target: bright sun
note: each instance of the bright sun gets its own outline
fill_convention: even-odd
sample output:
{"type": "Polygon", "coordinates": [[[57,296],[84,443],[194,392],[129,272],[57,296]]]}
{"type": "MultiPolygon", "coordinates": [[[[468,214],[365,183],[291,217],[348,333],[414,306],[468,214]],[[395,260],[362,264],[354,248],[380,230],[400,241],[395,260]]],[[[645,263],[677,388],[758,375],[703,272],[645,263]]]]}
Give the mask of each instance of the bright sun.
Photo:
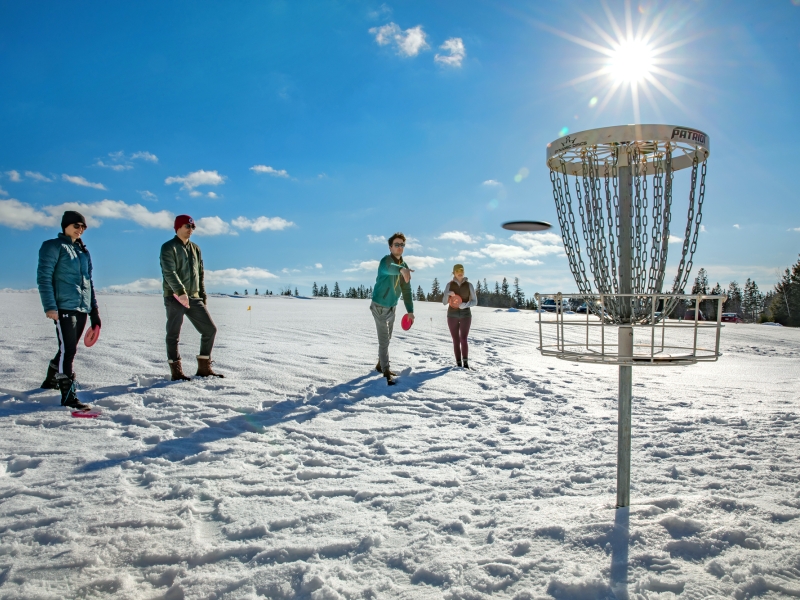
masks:
{"type": "Polygon", "coordinates": [[[609,73],[615,81],[628,84],[641,83],[652,74],[653,66],[653,51],[647,44],[640,40],[629,40],[621,42],[614,50],[609,61],[609,73]]]}
{"type": "Polygon", "coordinates": [[[689,112],[663,80],[669,80],[695,85],[701,85],[667,67],[687,62],[687,56],[667,56],[696,38],[671,39],[675,33],[682,30],[682,26],[691,16],[686,14],[676,23],[668,23],[671,13],[647,8],[654,3],[639,3],[638,24],[631,6],[631,0],[624,0],[624,20],[620,24],[605,1],[600,1],[609,23],[607,28],[602,27],[586,14],[583,18],[597,36],[594,41],[582,38],[567,32],[545,27],[555,34],[600,54],[602,58],[589,61],[599,68],[573,79],[566,85],[574,85],[592,80],[598,81],[599,88],[592,93],[589,105],[598,117],[615,96],[631,95],[634,122],[640,122],[640,100],[645,97],[660,119],[661,112],[654,92],[658,92],[684,111],[689,112]]]}

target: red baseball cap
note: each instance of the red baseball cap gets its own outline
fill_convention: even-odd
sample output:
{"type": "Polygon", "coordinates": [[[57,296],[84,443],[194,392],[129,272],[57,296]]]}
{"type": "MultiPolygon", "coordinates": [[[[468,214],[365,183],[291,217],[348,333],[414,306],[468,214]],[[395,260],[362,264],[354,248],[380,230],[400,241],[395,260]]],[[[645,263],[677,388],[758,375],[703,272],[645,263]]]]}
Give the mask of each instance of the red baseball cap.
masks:
{"type": "Polygon", "coordinates": [[[183,226],[187,224],[191,224],[193,229],[195,228],[195,223],[191,216],[187,215],[179,215],[175,218],[174,225],[174,229],[176,232],[183,226]]]}

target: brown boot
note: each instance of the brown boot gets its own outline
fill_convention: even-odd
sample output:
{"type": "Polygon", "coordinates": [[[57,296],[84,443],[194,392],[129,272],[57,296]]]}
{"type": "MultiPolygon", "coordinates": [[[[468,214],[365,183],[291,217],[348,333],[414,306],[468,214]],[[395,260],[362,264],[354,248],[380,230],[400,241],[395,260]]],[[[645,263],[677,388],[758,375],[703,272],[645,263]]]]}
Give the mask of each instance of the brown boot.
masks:
{"type": "Polygon", "coordinates": [[[187,376],[183,373],[182,368],[181,360],[171,361],[170,359],[169,364],[171,372],[171,381],[186,380],[191,380],[191,378],[187,376]]]}
{"type": "Polygon", "coordinates": [[[226,377],[224,375],[214,372],[212,368],[212,362],[209,356],[197,356],[198,368],[196,376],[205,377],[212,376],[222,378],[226,377]]]}
{"type": "MultiPolygon", "coordinates": [[[[382,370],[379,360],[378,363],[376,365],[376,371],[380,373],[383,373],[383,368],[382,370]]],[[[390,371],[390,372],[392,376],[396,376],[397,374],[395,373],[390,371]]]]}

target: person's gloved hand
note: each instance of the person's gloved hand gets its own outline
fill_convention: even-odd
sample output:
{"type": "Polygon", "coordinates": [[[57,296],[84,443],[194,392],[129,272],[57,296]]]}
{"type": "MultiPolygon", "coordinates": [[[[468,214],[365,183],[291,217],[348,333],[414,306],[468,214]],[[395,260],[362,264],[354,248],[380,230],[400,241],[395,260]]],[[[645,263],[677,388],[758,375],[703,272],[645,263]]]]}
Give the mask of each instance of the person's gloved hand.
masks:
{"type": "Polygon", "coordinates": [[[92,309],[89,315],[90,319],[90,323],[92,328],[97,327],[101,327],[101,320],[99,315],[99,311],[97,307],[92,309]]]}

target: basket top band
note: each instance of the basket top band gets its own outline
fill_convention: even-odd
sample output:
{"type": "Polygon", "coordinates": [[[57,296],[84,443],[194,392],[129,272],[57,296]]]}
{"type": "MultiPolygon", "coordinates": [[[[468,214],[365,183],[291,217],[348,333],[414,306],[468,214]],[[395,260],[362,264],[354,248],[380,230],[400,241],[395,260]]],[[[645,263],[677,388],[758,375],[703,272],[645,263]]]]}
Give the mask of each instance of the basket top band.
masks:
{"type": "Polygon", "coordinates": [[[699,164],[706,160],[710,153],[710,140],[707,134],[699,130],[682,126],[649,124],[606,127],[588,130],[567,135],[552,142],[547,146],[547,164],[550,169],[561,172],[563,168],[568,175],[582,175],[587,152],[592,151],[598,161],[612,163],[616,149],[620,149],[616,166],[628,166],[628,148],[637,148],[640,163],[646,167],[665,157],[667,152],[671,152],[673,171],[691,167],[696,159],[699,164]]]}

